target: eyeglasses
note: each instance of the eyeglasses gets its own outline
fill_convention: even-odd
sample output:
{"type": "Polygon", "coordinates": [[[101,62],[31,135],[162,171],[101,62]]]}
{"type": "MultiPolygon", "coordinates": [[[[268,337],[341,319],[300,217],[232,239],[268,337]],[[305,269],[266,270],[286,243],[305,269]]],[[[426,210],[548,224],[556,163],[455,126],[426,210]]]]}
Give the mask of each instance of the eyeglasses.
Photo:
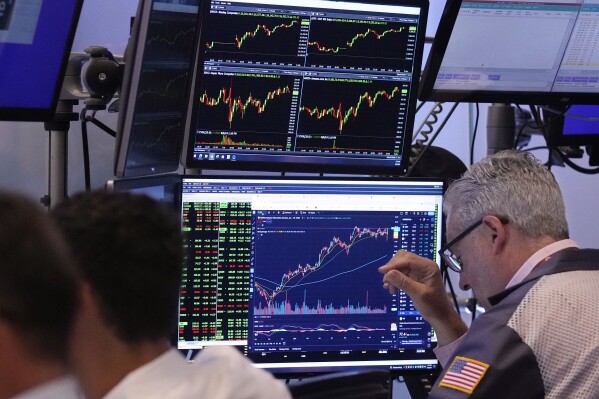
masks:
{"type": "MultiPolygon", "coordinates": [[[[465,237],[480,225],[484,222],[482,218],[467,228],[461,233],[457,235],[454,239],[442,246],[438,252],[440,256],[444,261],[449,268],[457,273],[461,273],[463,269],[461,259],[453,254],[449,249],[450,247],[454,245],[465,237]]],[[[498,217],[502,224],[508,224],[508,218],[498,217]]]]}

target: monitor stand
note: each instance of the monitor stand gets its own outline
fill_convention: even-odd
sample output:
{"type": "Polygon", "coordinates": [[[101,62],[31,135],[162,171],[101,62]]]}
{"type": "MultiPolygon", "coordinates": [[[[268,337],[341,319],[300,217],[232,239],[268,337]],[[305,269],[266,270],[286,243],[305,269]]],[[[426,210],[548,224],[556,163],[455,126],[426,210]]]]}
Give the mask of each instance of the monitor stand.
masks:
{"type": "Polygon", "coordinates": [[[72,110],[77,101],[65,100],[60,100],[58,103],[53,121],[44,122],[44,129],[49,132],[49,153],[48,176],[48,194],[40,201],[51,209],[66,199],[67,191],[67,180],[68,164],[67,160],[68,146],[68,133],[71,121],[78,121],[79,115],[72,110]]]}

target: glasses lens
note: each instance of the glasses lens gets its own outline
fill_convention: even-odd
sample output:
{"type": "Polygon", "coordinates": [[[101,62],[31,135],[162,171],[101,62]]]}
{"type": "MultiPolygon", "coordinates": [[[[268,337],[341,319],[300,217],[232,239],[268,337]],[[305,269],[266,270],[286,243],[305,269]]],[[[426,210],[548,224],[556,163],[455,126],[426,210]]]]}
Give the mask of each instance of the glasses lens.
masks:
{"type": "Polygon", "coordinates": [[[458,273],[462,272],[462,266],[461,261],[452,254],[447,252],[442,254],[441,254],[445,262],[450,269],[458,273]]]}

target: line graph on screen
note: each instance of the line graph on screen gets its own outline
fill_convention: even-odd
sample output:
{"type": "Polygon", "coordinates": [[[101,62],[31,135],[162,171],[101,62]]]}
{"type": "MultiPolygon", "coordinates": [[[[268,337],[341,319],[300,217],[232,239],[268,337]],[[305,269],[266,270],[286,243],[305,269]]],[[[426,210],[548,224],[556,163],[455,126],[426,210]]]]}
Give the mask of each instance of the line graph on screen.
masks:
{"type": "Polygon", "coordinates": [[[275,220],[269,220],[269,228],[264,228],[257,234],[255,242],[254,283],[255,297],[253,311],[255,315],[323,315],[378,314],[387,312],[389,300],[388,295],[382,288],[381,278],[377,269],[389,259],[393,252],[392,228],[388,226],[382,227],[362,227],[356,226],[343,228],[319,226],[297,226],[287,223],[287,228],[281,228],[275,220]]]}

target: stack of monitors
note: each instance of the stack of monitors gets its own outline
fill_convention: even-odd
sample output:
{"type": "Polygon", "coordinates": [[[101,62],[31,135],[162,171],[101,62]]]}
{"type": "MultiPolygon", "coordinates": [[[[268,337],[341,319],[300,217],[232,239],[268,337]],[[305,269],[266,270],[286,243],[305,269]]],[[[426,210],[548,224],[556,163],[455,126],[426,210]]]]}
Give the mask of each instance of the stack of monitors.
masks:
{"type": "Polygon", "coordinates": [[[393,295],[383,288],[382,275],[377,271],[399,250],[407,250],[436,261],[441,238],[443,181],[405,180],[399,181],[331,179],[280,179],[183,177],[180,195],[182,225],[187,253],[181,294],[178,347],[183,350],[199,349],[207,346],[234,345],[243,350],[257,366],[282,375],[372,369],[402,372],[432,370],[438,363],[432,351],[436,338],[430,326],[415,309],[409,297],[403,292],[393,295]]]}
{"type": "MultiPolygon", "coordinates": [[[[203,169],[289,171],[397,176],[407,170],[428,7],[428,0],[306,0],[261,0],[252,2],[236,0],[141,0],[132,35],[120,113],[115,168],[117,177],[149,175],[177,169],[176,154],[180,150],[184,167],[203,169]]],[[[163,175],[114,181],[115,190],[139,191],[154,196],[180,212],[186,255],[180,303],[177,347],[186,352],[211,346],[232,345],[244,352],[257,366],[281,375],[310,374],[333,371],[374,369],[400,372],[433,370],[438,363],[432,351],[437,337],[403,292],[393,295],[384,289],[378,269],[402,248],[439,262],[436,253],[441,243],[443,182],[439,180],[342,178],[239,177],[235,172],[223,177],[163,175]]]]}

